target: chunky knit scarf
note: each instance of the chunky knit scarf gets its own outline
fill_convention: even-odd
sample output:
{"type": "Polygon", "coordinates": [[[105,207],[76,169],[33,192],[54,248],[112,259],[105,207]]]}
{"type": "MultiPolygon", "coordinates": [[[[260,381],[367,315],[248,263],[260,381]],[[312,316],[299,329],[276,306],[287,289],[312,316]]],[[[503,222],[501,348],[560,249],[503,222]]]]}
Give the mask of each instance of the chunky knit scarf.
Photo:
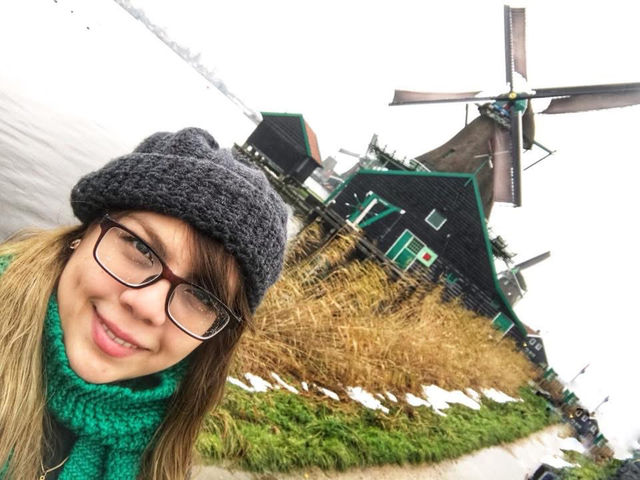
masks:
{"type": "Polygon", "coordinates": [[[186,361],[157,374],[157,382],[152,388],[139,388],[135,381],[121,382],[117,384],[90,384],[79,378],[71,368],[64,347],[57,302],[54,294],[49,302],[45,326],[45,363],[48,411],[78,437],[60,475],[60,480],[96,480],[135,479],[138,475],[143,451],[151,441],[153,434],[165,415],[169,399],[176,389],[185,371],[186,361]]]}

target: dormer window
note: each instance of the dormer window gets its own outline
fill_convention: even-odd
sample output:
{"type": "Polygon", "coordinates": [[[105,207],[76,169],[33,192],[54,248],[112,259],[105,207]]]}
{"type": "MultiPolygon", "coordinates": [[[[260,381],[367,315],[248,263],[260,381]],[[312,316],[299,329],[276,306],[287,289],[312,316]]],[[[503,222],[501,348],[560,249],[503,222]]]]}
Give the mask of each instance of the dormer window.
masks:
{"type": "Polygon", "coordinates": [[[440,212],[434,209],[426,216],[425,220],[429,225],[437,231],[443,226],[447,219],[440,212]]]}

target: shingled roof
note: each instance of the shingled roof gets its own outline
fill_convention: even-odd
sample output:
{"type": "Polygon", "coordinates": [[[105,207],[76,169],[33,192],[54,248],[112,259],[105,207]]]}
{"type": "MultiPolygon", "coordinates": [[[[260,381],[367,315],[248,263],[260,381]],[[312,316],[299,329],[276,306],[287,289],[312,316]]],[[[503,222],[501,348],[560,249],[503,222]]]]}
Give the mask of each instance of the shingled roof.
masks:
{"type": "Polygon", "coordinates": [[[297,147],[314,160],[319,166],[323,166],[319,149],[317,137],[315,133],[304,119],[302,114],[281,113],[271,112],[261,112],[263,119],[266,123],[292,145],[297,147]]]}

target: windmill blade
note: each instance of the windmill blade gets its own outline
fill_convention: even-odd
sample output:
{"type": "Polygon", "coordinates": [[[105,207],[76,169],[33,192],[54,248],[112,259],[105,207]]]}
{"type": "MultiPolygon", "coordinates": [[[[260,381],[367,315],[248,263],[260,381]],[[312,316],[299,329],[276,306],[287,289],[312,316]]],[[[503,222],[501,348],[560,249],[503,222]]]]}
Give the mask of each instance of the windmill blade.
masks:
{"type": "Polygon", "coordinates": [[[510,132],[506,129],[495,126],[490,142],[492,154],[493,172],[493,201],[498,202],[515,204],[512,177],[512,144],[510,132]]]}
{"type": "Polygon", "coordinates": [[[506,83],[507,81],[510,91],[514,91],[513,78],[513,73],[516,72],[525,79],[527,78],[526,61],[525,13],[525,8],[512,8],[506,5],[504,7],[505,50],[506,83]]]}
{"type": "Polygon", "coordinates": [[[459,102],[465,102],[486,101],[495,100],[496,97],[476,97],[481,91],[450,93],[436,92],[421,92],[402,90],[395,90],[393,101],[389,104],[392,106],[412,104],[442,103],[459,102]]]}
{"type": "Polygon", "coordinates": [[[356,158],[360,158],[364,155],[361,155],[345,149],[340,147],[339,152],[356,158]]]}
{"type": "Polygon", "coordinates": [[[551,257],[551,251],[546,252],[538,255],[516,265],[515,265],[514,269],[521,271],[525,269],[535,265],[551,257]]]}
{"type": "Polygon", "coordinates": [[[521,173],[521,157],[522,143],[521,114],[514,109],[511,113],[509,130],[496,126],[491,139],[491,146],[493,165],[493,201],[498,202],[509,203],[515,206],[521,206],[521,189],[520,185],[521,173]]]}
{"type": "Polygon", "coordinates": [[[522,142],[522,122],[521,113],[512,107],[510,120],[511,126],[512,167],[511,172],[512,177],[514,205],[518,207],[522,205],[521,194],[521,164],[522,142]]]}
{"type": "Polygon", "coordinates": [[[530,99],[528,99],[526,109],[522,117],[522,134],[523,148],[526,150],[530,150],[535,143],[535,120],[533,110],[530,99]]]}
{"type": "Polygon", "coordinates": [[[640,83],[619,83],[617,84],[606,84],[566,87],[536,88],[533,94],[518,94],[516,98],[539,98],[562,97],[577,95],[611,94],[640,92],[640,83]]]}
{"type": "Polygon", "coordinates": [[[640,104],[640,90],[637,91],[613,93],[593,94],[575,95],[559,98],[554,98],[546,109],[540,113],[550,114],[567,113],[587,111],[630,106],[640,104]]]}

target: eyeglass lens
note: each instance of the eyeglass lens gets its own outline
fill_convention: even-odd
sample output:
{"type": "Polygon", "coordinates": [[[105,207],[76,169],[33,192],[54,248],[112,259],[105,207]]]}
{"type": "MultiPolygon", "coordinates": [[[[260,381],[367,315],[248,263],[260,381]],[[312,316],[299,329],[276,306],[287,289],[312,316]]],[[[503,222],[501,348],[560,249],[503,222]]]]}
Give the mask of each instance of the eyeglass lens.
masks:
{"type": "MultiPolygon", "coordinates": [[[[114,226],[109,229],[104,235],[96,248],[96,257],[101,266],[122,283],[132,287],[140,287],[151,283],[162,275],[163,266],[160,260],[155,254],[141,239],[122,229],[114,226]]],[[[167,309],[171,318],[187,331],[201,337],[211,337],[220,331],[230,320],[229,314],[219,300],[208,292],[193,285],[182,283],[174,288],[169,299],[167,309]]]]}

